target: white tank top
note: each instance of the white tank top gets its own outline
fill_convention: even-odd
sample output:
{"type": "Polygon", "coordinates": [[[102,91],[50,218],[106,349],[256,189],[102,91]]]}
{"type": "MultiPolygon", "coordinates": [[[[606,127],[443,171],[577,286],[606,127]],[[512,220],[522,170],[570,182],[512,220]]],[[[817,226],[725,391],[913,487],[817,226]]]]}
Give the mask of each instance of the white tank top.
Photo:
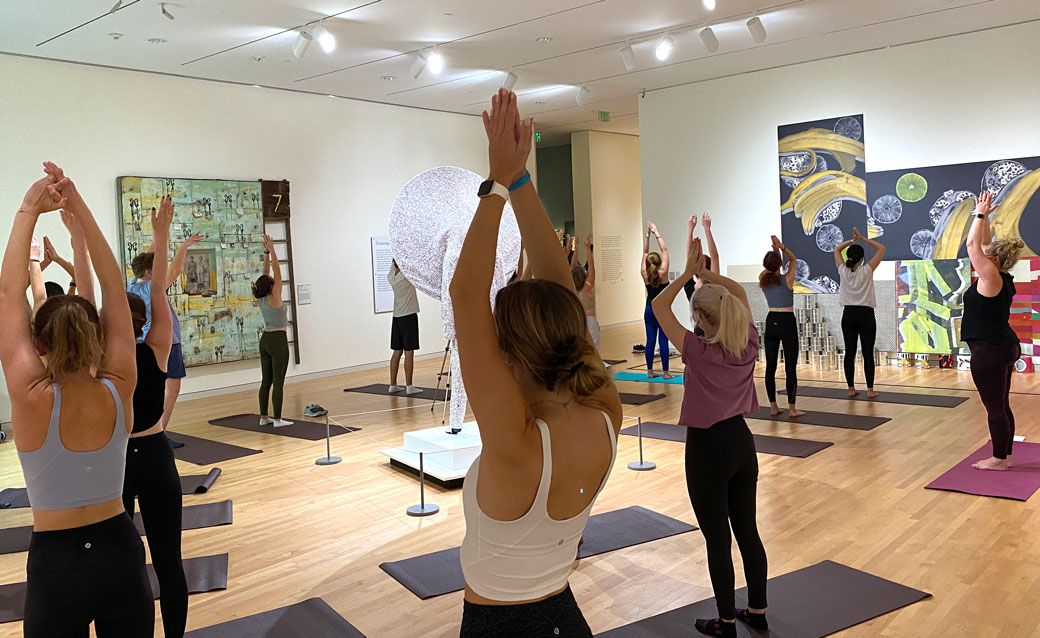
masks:
{"type": "Polygon", "coordinates": [[[535,420],[541,435],[543,454],[543,465],[539,486],[530,510],[517,520],[505,522],[492,519],[483,513],[477,502],[477,485],[480,457],[473,462],[465,478],[463,496],[466,531],[460,554],[461,564],[467,585],[479,595],[490,600],[507,602],[532,600],[545,597],[562,589],[567,585],[571,566],[576,558],[577,550],[594,502],[605,485],[616,456],[616,437],[610,417],[603,413],[611,443],[611,459],[602,481],[588,506],[576,516],[562,521],[553,520],[546,509],[552,474],[552,459],[549,428],[542,420],[535,420]]]}

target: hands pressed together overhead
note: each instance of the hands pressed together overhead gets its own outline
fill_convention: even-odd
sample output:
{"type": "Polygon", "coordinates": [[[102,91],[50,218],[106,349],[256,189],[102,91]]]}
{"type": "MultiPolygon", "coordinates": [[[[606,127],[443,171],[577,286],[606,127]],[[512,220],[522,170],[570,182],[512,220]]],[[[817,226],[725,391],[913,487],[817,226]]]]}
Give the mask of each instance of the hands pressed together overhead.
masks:
{"type": "Polygon", "coordinates": [[[484,111],[482,116],[489,143],[490,179],[507,187],[522,177],[525,171],[533,140],[533,117],[521,120],[517,104],[517,96],[511,91],[501,89],[492,98],[491,112],[484,111]]]}
{"type": "Polygon", "coordinates": [[[699,276],[705,268],[705,258],[700,237],[690,242],[684,274],[685,279],[695,276],[699,276]]]}

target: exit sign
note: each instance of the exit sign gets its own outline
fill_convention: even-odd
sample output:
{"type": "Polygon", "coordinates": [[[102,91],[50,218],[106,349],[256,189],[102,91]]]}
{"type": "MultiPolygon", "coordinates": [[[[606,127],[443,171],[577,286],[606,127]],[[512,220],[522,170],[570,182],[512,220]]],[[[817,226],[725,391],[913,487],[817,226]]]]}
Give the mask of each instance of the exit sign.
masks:
{"type": "Polygon", "coordinates": [[[611,120],[611,116],[610,112],[604,111],[598,111],[598,118],[599,122],[604,123],[609,123],[611,120]]]}
{"type": "Polygon", "coordinates": [[[537,143],[542,141],[542,132],[540,131],[535,131],[534,136],[534,141],[537,143]]]}

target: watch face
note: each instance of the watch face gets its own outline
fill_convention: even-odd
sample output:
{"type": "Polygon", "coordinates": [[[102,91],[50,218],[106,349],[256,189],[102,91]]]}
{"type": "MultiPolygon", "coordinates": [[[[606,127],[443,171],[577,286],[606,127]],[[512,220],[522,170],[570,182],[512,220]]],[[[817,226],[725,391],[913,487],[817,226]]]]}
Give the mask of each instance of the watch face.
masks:
{"type": "Polygon", "coordinates": [[[478,197],[485,197],[491,194],[493,190],[494,185],[494,181],[488,180],[483,182],[480,186],[478,190],[478,197]]]}

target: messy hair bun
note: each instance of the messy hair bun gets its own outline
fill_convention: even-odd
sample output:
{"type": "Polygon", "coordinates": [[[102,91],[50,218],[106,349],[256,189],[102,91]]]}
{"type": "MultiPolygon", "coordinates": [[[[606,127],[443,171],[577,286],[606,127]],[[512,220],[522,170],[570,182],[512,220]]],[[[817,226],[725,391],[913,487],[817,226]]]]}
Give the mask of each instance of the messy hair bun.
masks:
{"type": "Polygon", "coordinates": [[[1025,247],[1025,243],[1020,238],[1009,238],[1007,239],[994,239],[988,252],[991,256],[996,257],[999,270],[1004,271],[1010,270],[1018,261],[1022,251],[1025,247]]]}

